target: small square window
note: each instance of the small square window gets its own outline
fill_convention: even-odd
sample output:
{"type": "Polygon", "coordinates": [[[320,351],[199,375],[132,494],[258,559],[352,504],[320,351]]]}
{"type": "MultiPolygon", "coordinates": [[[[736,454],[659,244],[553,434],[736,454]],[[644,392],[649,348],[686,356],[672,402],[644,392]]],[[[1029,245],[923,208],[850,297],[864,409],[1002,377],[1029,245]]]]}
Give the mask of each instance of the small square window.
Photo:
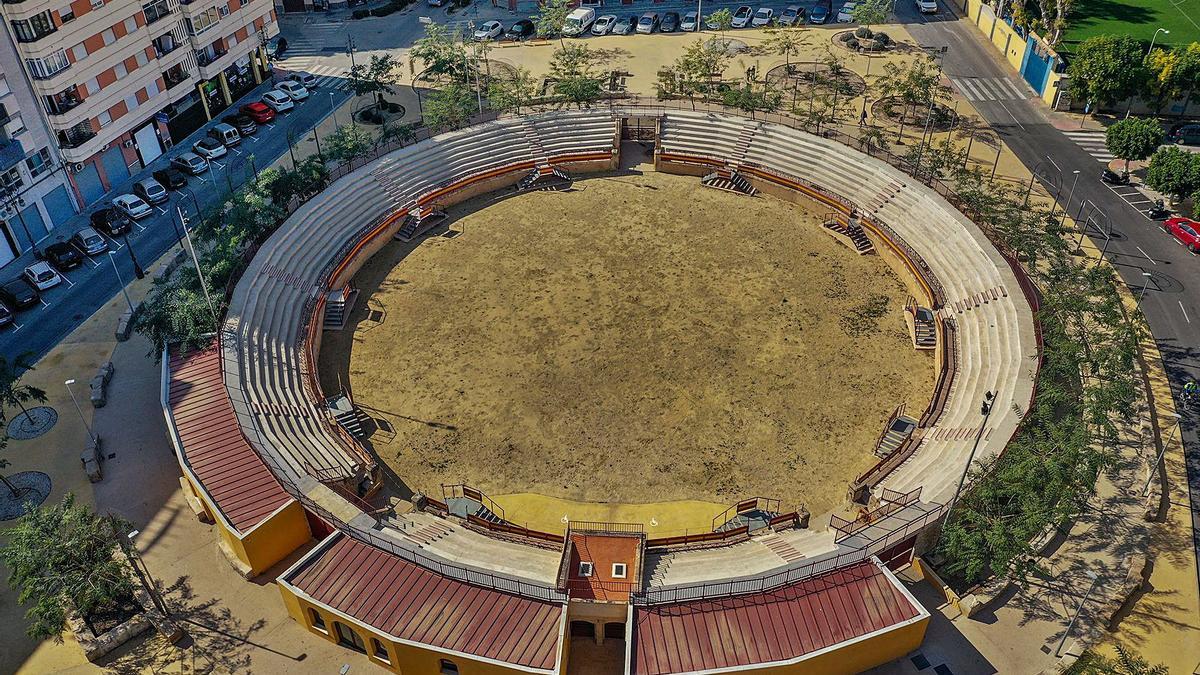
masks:
{"type": "Polygon", "coordinates": [[[72,12],[69,8],[60,14],[60,22],[63,24],[73,21],[76,17],[73,11],[72,12]]]}
{"type": "Polygon", "coordinates": [[[371,638],[374,658],[390,663],[389,653],[381,641],[373,637],[371,638]]]}
{"type": "Polygon", "coordinates": [[[115,33],[112,28],[110,28],[103,31],[101,35],[102,36],[103,44],[106,46],[110,45],[117,40],[116,39],[115,33]]]}
{"type": "Polygon", "coordinates": [[[327,632],[325,621],[320,613],[315,608],[309,608],[309,612],[313,627],[323,632],[327,632]]]}
{"type": "Polygon", "coordinates": [[[104,0],[91,0],[91,6],[94,10],[104,6],[105,3],[104,0]]]}
{"type": "Polygon", "coordinates": [[[612,568],[612,577],[616,579],[622,579],[627,577],[627,565],[624,563],[613,563],[612,568]]]}
{"type": "Polygon", "coordinates": [[[135,32],[138,28],[137,23],[135,18],[131,16],[124,21],[124,25],[127,34],[135,32]]]}
{"type": "Polygon", "coordinates": [[[452,661],[445,659],[441,659],[439,664],[440,666],[440,671],[441,675],[459,675],[459,670],[457,665],[452,661]]]}
{"type": "Polygon", "coordinates": [[[83,42],[71,47],[71,53],[77,63],[87,57],[88,52],[83,42]]]}
{"type": "Polygon", "coordinates": [[[114,66],[113,70],[118,80],[123,78],[128,75],[128,70],[122,61],[114,66]]]}
{"type": "Polygon", "coordinates": [[[593,575],[594,568],[592,562],[580,561],[578,569],[578,575],[582,577],[589,577],[593,575]]]}
{"type": "Polygon", "coordinates": [[[99,125],[102,128],[106,126],[112,122],[112,117],[109,111],[106,110],[100,113],[96,118],[99,125]]]}

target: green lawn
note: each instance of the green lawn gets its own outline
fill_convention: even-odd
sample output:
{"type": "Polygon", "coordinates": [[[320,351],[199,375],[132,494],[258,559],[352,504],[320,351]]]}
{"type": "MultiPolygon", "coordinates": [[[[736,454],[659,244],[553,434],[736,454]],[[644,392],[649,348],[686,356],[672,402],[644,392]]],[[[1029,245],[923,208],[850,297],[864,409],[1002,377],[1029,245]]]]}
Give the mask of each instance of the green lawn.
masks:
{"type": "Polygon", "coordinates": [[[1154,44],[1180,45],[1200,40],[1200,4],[1193,0],[1089,0],[1085,2],[1076,2],[1068,22],[1069,28],[1064,37],[1060,50],[1070,54],[1076,44],[1096,35],[1107,34],[1127,34],[1148,43],[1158,28],[1164,28],[1170,31],[1169,35],[1160,34],[1154,44]]]}

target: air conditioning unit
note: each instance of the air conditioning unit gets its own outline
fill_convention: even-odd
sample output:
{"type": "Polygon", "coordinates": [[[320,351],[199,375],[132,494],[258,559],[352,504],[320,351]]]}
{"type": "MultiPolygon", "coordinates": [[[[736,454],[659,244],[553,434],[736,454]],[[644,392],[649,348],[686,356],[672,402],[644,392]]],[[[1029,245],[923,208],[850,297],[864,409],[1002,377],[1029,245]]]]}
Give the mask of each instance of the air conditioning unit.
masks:
{"type": "Polygon", "coordinates": [[[135,145],[135,141],[132,139],[128,139],[122,142],[122,148],[133,148],[135,145]]]}
{"type": "Polygon", "coordinates": [[[83,170],[85,165],[81,163],[73,163],[69,165],[71,173],[78,173],[83,170]]]}

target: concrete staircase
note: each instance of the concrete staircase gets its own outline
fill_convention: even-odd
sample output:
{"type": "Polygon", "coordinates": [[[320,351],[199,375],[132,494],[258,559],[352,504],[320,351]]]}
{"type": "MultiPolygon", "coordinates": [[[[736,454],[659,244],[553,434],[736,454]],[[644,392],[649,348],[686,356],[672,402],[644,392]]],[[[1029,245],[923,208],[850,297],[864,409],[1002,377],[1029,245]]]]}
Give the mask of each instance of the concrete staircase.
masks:
{"type": "Polygon", "coordinates": [[[904,414],[900,414],[889,421],[875,449],[875,455],[882,458],[889,456],[909,438],[916,429],[917,420],[904,414]]]}
{"type": "Polygon", "coordinates": [[[433,227],[447,218],[446,212],[434,205],[413,208],[396,234],[394,238],[403,242],[409,242],[423,234],[433,227]]]}
{"type": "Polygon", "coordinates": [[[369,418],[356,407],[348,397],[343,395],[330,399],[327,405],[330,412],[333,416],[335,422],[354,438],[362,440],[367,437],[364,427],[369,418]]]}
{"type": "Polygon", "coordinates": [[[825,215],[823,227],[830,232],[836,235],[836,239],[847,245],[861,255],[865,255],[874,252],[874,246],[857,220],[848,220],[836,213],[830,212],[825,215]]]}
{"type": "Polygon", "coordinates": [[[786,563],[790,563],[805,557],[802,553],[794,548],[791,543],[777,534],[773,532],[759,539],[768,549],[786,563]]]}
{"type": "Polygon", "coordinates": [[[875,194],[868,203],[866,207],[867,212],[874,215],[895,197],[904,188],[904,184],[899,181],[892,179],[885,187],[875,194]]]}
{"type": "Polygon", "coordinates": [[[757,194],[757,190],[742,176],[733,170],[723,168],[704,176],[701,180],[701,184],[708,187],[748,196],[753,196],[757,194]]]}
{"type": "Polygon", "coordinates": [[[340,289],[331,290],[327,293],[323,325],[323,330],[341,330],[345,327],[349,314],[353,307],[359,291],[351,286],[347,286],[340,289]]]}

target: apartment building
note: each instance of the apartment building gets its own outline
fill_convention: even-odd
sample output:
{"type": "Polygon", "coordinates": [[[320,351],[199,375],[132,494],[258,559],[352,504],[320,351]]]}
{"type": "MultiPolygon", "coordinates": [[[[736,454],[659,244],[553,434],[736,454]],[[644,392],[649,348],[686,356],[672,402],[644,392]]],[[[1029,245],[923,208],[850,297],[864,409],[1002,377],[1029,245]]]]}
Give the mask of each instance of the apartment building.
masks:
{"type": "Polygon", "coordinates": [[[53,134],[40,111],[37,99],[23,70],[14,45],[0,38],[0,267],[46,237],[51,228],[67,222],[77,211],[77,205],[67,185],[66,173],[59,157],[53,134]]]}
{"type": "Polygon", "coordinates": [[[8,30],[52,131],[71,188],[81,205],[90,205],[224,109],[267,76],[266,41],[278,32],[275,11],[270,0],[1,0],[8,30]]]}

